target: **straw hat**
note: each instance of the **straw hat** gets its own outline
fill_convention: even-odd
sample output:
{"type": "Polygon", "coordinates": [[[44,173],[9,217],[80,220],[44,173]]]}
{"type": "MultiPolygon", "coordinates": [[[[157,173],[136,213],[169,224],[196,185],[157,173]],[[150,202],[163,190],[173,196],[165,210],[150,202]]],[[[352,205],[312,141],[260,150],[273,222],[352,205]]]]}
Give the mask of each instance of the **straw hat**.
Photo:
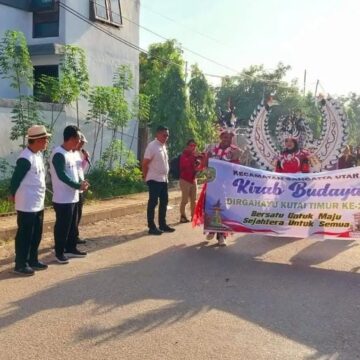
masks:
{"type": "Polygon", "coordinates": [[[27,137],[29,140],[33,140],[43,138],[52,136],[51,135],[51,134],[47,132],[45,126],[41,125],[34,125],[28,129],[27,133],[27,137]]]}

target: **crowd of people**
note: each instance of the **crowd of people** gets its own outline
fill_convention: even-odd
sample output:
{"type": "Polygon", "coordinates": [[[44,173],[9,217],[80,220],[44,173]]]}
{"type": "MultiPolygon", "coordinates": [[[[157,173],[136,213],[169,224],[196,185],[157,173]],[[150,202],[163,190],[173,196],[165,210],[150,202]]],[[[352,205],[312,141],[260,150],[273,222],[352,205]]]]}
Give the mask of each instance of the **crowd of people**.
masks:
{"type": "MultiPolygon", "coordinates": [[[[38,260],[38,250],[42,235],[46,186],[46,172],[42,153],[47,149],[48,141],[51,136],[43,125],[36,125],[29,128],[27,133],[28,145],[19,155],[11,181],[11,196],[15,203],[18,229],[15,239],[15,273],[22,275],[32,275],[38,270],[45,270],[47,265],[38,260]]],[[[84,200],[84,194],[90,186],[84,175],[89,164],[89,154],[82,148],[87,141],[77,126],[69,125],[63,131],[63,143],[52,150],[50,158],[50,171],[52,187],[52,201],[56,216],[54,228],[54,245],[56,262],[66,265],[71,257],[85,257],[87,253],[79,249],[77,245],[86,242],[79,238],[79,228],[84,200]]],[[[198,151],[195,139],[188,140],[179,160],[179,184],[182,196],[180,206],[179,223],[187,223],[193,221],[196,207],[197,193],[197,173],[206,167],[210,158],[240,164],[242,153],[234,140],[235,134],[231,128],[223,127],[219,133],[219,141],[202,152],[198,151]],[[190,216],[187,215],[186,207],[190,202],[190,216]]],[[[149,195],[147,207],[147,225],[149,235],[161,235],[166,232],[170,233],[176,230],[167,223],[169,160],[167,149],[167,142],[169,138],[169,129],[160,125],[156,130],[155,139],[147,145],[142,163],[143,178],[148,187],[149,195]],[[155,210],[158,205],[158,226],[155,222],[155,210]]],[[[284,173],[310,172],[311,155],[307,150],[300,148],[296,138],[289,136],[284,139],[284,147],[274,160],[274,171],[284,173]]],[[[346,146],[342,155],[338,161],[338,168],[342,169],[360,165],[360,146],[354,154],[352,146],[346,146]]],[[[212,232],[205,234],[208,241],[216,237],[219,246],[226,246],[226,234],[222,232],[212,232]]],[[[203,192],[207,191],[204,185],[203,192]]]]}

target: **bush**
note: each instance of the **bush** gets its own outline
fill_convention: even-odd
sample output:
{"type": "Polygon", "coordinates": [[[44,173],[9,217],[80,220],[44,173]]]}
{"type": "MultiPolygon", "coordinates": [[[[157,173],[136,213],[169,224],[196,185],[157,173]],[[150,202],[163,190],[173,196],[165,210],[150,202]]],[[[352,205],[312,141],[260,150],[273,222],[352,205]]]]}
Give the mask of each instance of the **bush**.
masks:
{"type": "Polygon", "coordinates": [[[124,167],[118,167],[112,170],[105,170],[99,167],[95,168],[86,176],[91,185],[90,189],[87,194],[87,199],[100,199],[129,194],[145,191],[148,190],[142,179],[142,174],[139,168],[123,166],[124,167]]]}
{"type": "Polygon", "coordinates": [[[0,214],[3,213],[7,213],[15,211],[14,208],[14,204],[8,200],[8,196],[10,195],[10,189],[9,191],[10,185],[10,179],[2,179],[4,180],[0,180],[0,214]]]}

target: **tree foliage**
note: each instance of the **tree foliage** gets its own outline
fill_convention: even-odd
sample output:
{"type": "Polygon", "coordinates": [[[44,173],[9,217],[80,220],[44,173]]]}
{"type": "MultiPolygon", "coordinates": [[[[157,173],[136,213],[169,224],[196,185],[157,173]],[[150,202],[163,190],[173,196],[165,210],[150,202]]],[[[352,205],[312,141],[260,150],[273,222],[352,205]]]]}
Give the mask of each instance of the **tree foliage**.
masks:
{"type": "Polygon", "coordinates": [[[191,67],[191,77],[188,85],[189,89],[189,100],[190,110],[192,113],[194,118],[192,122],[194,126],[193,128],[194,138],[199,146],[199,148],[204,148],[205,145],[213,141],[216,135],[215,128],[216,117],[215,108],[215,93],[213,88],[208,83],[204,75],[196,64],[191,67]]]}
{"type": "Polygon", "coordinates": [[[33,67],[24,34],[21,32],[13,30],[7,30],[4,35],[0,43],[0,71],[1,77],[10,81],[10,86],[16,90],[17,94],[17,98],[16,103],[12,111],[12,121],[14,125],[11,130],[10,139],[13,140],[22,139],[22,146],[24,149],[26,142],[26,136],[27,130],[33,123],[41,123],[37,104],[32,96],[26,95],[34,81],[33,74],[33,67]]]}
{"type": "MultiPolygon", "coordinates": [[[[57,103],[62,105],[61,109],[57,115],[52,117],[52,121],[50,125],[50,129],[51,131],[64,107],[75,102],[78,108],[78,102],[81,97],[87,98],[89,90],[89,76],[86,57],[84,50],[78,46],[70,45],[64,45],[59,68],[59,78],[51,77],[53,76],[42,75],[38,85],[41,96],[49,100],[53,103],[57,103]]],[[[77,122],[79,125],[79,120],[77,117],[77,122]]]]}
{"type": "Polygon", "coordinates": [[[148,55],[140,55],[140,93],[148,98],[149,104],[149,126],[153,133],[158,125],[164,125],[168,127],[170,132],[169,147],[170,157],[182,151],[188,139],[195,138],[201,145],[209,142],[213,136],[214,108],[214,95],[204,76],[197,66],[192,68],[192,76],[188,87],[185,81],[184,61],[181,48],[175,40],[169,40],[163,43],[150,45],[148,55]]]}
{"type": "Polygon", "coordinates": [[[349,95],[341,97],[340,99],[346,111],[349,123],[349,144],[356,146],[360,146],[360,126],[359,128],[360,120],[360,96],[355,93],[350,93],[349,95]]]}
{"type": "Polygon", "coordinates": [[[271,71],[264,70],[263,65],[251,67],[243,70],[239,76],[225,77],[217,92],[217,106],[222,109],[230,100],[235,109],[235,114],[240,120],[242,126],[247,127],[248,121],[257,105],[269,95],[274,94],[277,101],[278,105],[272,107],[269,120],[270,130],[274,136],[276,123],[279,116],[293,112],[300,114],[306,118],[315,135],[319,133],[321,125],[321,115],[317,108],[313,94],[309,93],[304,96],[300,91],[296,82],[289,83],[284,79],[290,67],[283,64],[279,63],[276,69],[271,71]]]}

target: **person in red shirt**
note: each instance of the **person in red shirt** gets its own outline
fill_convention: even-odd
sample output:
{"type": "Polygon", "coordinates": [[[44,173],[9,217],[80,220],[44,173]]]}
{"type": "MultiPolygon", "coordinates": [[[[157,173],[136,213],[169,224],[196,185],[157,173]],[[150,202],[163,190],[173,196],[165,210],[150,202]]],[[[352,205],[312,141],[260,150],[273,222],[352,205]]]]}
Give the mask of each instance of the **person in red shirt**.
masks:
{"type": "Polygon", "coordinates": [[[304,149],[300,149],[297,141],[295,138],[288,136],[290,137],[285,138],[285,147],[283,151],[279,155],[276,160],[276,164],[275,171],[282,173],[306,173],[310,171],[309,155],[308,151],[304,149]]]}
{"type": "Polygon", "coordinates": [[[179,181],[182,197],[180,207],[180,222],[185,223],[189,222],[188,217],[187,219],[185,208],[190,199],[191,219],[193,218],[196,200],[197,191],[196,170],[197,166],[198,156],[196,152],[196,144],[194,140],[190,139],[187,144],[180,157],[180,174],[179,181]]]}

